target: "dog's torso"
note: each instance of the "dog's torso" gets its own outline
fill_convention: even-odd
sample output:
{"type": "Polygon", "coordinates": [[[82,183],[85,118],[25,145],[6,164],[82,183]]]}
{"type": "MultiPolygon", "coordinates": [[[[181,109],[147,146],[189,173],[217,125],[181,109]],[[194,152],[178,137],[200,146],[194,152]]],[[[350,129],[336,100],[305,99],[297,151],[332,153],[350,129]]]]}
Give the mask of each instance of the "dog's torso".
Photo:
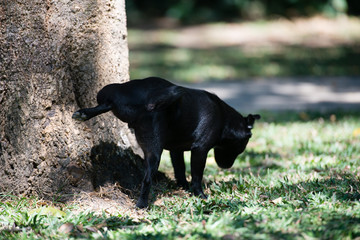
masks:
{"type": "MultiPolygon", "coordinates": [[[[107,86],[100,91],[98,95],[98,104],[106,103],[114,105],[113,110],[114,115],[123,121],[128,123],[129,127],[135,130],[135,132],[145,128],[156,128],[162,139],[163,148],[169,150],[176,150],[187,151],[197,147],[206,145],[210,148],[221,144],[226,137],[231,138],[230,134],[225,134],[224,129],[237,127],[234,125],[242,125],[242,122],[237,112],[226,104],[215,95],[205,91],[180,87],[161,79],[155,78],[150,78],[142,80],[135,80],[122,84],[112,84],[107,86]],[[160,110],[156,109],[150,110],[146,107],[150,104],[154,104],[151,100],[162,94],[162,90],[166,91],[170,87],[177,87],[181,92],[181,96],[165,108],[160,110]]],[[[143,140],[137,139],[141,142],[143,140]]]]}

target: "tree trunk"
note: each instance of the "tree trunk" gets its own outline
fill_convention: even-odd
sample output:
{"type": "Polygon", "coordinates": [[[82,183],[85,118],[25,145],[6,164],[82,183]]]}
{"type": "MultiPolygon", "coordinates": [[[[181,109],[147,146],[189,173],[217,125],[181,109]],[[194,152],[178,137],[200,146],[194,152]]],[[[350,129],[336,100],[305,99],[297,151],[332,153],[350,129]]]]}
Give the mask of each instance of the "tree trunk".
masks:
{"type": "Polygon", "coordinates": [[[125,188],[131,188],[137,185],[142,176],[132,176],[135,182],[128,179],[132,169],[135,175],[140,173],[138,166],[141,161],[133,152],[138,148],[127,149],[135,144],[133,136],[125,125],[115,118],[110,112],[83,123],[78,123],[72,120],[72,113],[77,109],[96,105],[96,94],[106,84],[128,81],[128,55],[125,5],[124,0],[30,0],[4,0],[0,6],[0,78],[0,191],[15,194],[37,195],[44,198],[53,198],[58,192],[62,196],[75,193],[81,190],[90,191],[107,182],[119,181],[125,188]]]}

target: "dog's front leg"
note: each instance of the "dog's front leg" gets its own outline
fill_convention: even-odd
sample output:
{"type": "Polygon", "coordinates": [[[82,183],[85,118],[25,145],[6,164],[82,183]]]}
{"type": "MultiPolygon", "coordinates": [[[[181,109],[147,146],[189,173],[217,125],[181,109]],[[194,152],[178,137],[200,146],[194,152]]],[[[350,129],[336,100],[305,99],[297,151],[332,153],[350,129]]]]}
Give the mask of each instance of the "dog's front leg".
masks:
{"type": "Polygon", "coordinates": [[[201,198],[206,199],[207,197],[204,193],[202,187],[202,182],[203,174],[206,163],[206,161],[208,150],[200,149],[199,148],[191,150],[191,169],[192,181],[191,186],[192,184],[192,190],[195,196],[199,196],[201,198]]]}
{"type": "Polygon", "coordinates": [[[151,152],[149,153],[145,152],[145,157],[146,167],[145,176],[142,183],[141,189],[140,196],[136,205],[139,208],[146,208],[148,205],[148,200],[151,186],[152,182],[152,176],[157,172],[160,160],[161,152],[157,154],[155,154],[151,152]]]}

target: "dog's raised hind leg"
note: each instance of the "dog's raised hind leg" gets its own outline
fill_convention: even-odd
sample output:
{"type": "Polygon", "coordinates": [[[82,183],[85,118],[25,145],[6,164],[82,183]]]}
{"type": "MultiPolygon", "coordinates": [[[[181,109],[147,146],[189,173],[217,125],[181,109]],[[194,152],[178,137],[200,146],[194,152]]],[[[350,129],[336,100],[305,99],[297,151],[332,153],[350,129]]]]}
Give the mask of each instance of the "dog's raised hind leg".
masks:
{"type": "Polygon", "coordinates": [[[101,104],[93,108],[87,108],[81,109],[75,112],[72,116],[73,119],[80,121],[85,121],[90,119],[96,116],[109,111],[113,109],[112,108],[110,105],[105,104],[101,104]]]}

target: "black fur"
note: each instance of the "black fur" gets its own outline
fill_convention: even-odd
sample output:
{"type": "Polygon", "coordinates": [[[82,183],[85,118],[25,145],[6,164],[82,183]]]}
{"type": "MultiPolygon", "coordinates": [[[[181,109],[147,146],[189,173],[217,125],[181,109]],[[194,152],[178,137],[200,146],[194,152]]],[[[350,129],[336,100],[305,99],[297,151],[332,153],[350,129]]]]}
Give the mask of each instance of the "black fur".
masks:
{"type": "Polygon", "coordinates": [[[153,174],[157,171],[163,149],[168,149],[170,153],[176,179],[179,186],[188,190],[189,186],[185,174],[184,151],[191,150],[191,172],[192,180],[191,185],[193,193],[202,198],[206,198],[201,185],[208,151],[214,147],[215,159],[220,168],[231,168],[238,154],[243,153],[251,135],[251,131],[255,120],[261,117],[257,115],[250,115],[244,117],[229,106],[215,95],[202,90],[191,89],[175,85],[163,79],[152,77],[141,80],[134,80],[121,84],[111,84],[104,87],[97,95],[98,106],[94,108],[81,109],[73,114],[74,119],[84,121],[103,113],[111,110],[116,117],[125,122],[135,131],[135,136],[145,155],[146,167],[145,177],[142,184],[140,197],[137,203],[138,207],[143,208],[148,206],[148,198],[153,174]]]}

